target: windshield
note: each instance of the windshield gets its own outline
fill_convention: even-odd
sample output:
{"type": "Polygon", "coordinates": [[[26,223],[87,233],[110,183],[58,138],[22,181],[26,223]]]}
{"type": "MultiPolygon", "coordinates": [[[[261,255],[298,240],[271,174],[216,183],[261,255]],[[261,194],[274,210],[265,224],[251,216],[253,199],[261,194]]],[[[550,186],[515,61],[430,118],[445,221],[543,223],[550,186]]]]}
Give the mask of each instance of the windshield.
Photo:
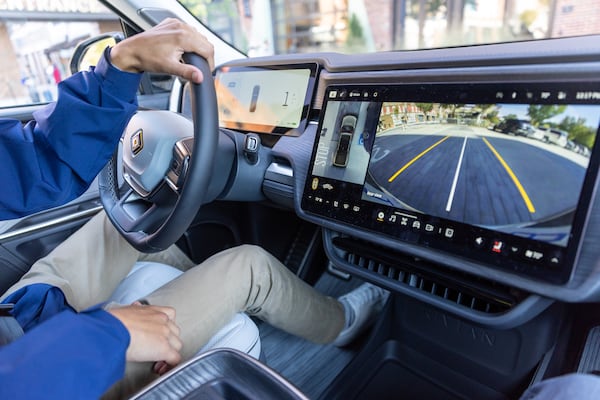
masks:
{"type": "Polygon", "coordinates": [[[350,53],[431,48],[540,39],[600,33],[600,0],[341,0],[180,0],[199,20],[224,39],[249,56],[326,51],[350,53]]]}

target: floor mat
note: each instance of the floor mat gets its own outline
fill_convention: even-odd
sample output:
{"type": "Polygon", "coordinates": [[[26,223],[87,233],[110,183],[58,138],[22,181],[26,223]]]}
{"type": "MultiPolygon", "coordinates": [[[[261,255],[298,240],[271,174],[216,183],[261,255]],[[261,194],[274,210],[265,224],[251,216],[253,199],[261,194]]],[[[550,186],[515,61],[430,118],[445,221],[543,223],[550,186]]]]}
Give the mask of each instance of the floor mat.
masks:
{"type": "MultiPolygon", "coordinates": [[[[259,323],[262,350],[266,363],[292,383],[311,399],[315,399],[319,397],[343,368],[349,363],[357,351],[351,348],[339,348],[332,345],[319,345],[286,333],[266,323],[259,323]]],[[[316,289],[333,297],[337,297],[351,290],[363,282],[355,278],[345,281],[325,273],[315,285],[316,289]]]]}

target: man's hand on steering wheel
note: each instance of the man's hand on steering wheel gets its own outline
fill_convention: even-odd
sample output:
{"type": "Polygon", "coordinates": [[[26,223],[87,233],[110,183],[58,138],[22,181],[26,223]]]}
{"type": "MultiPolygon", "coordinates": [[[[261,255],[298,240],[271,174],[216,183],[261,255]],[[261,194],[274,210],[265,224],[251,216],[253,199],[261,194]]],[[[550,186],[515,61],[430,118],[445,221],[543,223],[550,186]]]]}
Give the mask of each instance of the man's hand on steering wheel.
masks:
{"type": "Polygon", "coordinates": [[[214,47],[203,35],[190,26],[177,19],[167,18],[154,27],[142,33],[130,37],[114,46],[111,50],[111,62],[118,68],[124,71],[139,73],[146,71],[171,74],[179,76],[194,83],[201,83],[203,79],[202,72],[195,66],[182,63],[183,53],[194,53],[200,55],[208,62],[210,70],[214,70],[214,47]]]}

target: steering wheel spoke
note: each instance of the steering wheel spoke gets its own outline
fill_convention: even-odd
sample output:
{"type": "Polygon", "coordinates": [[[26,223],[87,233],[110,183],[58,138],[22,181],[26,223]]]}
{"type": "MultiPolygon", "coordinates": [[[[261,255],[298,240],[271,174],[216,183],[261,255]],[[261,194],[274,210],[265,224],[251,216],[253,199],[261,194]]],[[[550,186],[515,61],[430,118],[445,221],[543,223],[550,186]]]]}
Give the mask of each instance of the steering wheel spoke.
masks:
{"type": "Polygon", "coordinates": [[[178,141],[173,147],[173,157],[164,179],[167,184],[175,193],[179,195],[189,169],[193,148],[194,138],[187,138],[178,141]]]}
{"type": "Polygon", "coordinates": [[[170,210],[169,206],[155,204],[141,199],[130,201],[120,201],[116,203],[110,211],[113,217],[113,223],[117,224],[124,230],[128,232],[150,232],[157,229],[164,221],[168,217],[170,210]]]}

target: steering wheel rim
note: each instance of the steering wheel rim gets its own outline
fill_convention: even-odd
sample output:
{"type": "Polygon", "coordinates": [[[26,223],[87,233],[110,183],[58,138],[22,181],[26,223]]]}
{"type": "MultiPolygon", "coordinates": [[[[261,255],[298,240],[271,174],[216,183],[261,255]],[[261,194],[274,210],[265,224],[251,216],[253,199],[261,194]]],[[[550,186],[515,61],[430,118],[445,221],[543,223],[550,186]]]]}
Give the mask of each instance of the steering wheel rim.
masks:
{"type": "Polygon", "coordinates": [[[118,185],[118,149],[100,173],[99,178],[100,199],[108,217],[119,233],[137,250],[148,253],[161,251],[173,244],[183,235],[203,203],[211,178],[218,141],[218,118],[216,94],[211,70],[205,59],[193,53],[187,53],[183,55],[184,61],[199,68],[203,75],[203,82],[199,84],[191,83],[191,99],[194,139],[192,155],[183,184],[177,194],[177,198],[173,206],[152,208],[140,216],[134,217],[126,209],[127,198],[132,194],[132,189],[124,194],[120,193],[118,185]],[[158,219],[164,219],[157,224],[149,223],[145,219],[158,219]],[[153,225],[158,226],[147,231],[138,228],[153,225]],[[133,230],[127,227],[138,227],[133,230]]]}

